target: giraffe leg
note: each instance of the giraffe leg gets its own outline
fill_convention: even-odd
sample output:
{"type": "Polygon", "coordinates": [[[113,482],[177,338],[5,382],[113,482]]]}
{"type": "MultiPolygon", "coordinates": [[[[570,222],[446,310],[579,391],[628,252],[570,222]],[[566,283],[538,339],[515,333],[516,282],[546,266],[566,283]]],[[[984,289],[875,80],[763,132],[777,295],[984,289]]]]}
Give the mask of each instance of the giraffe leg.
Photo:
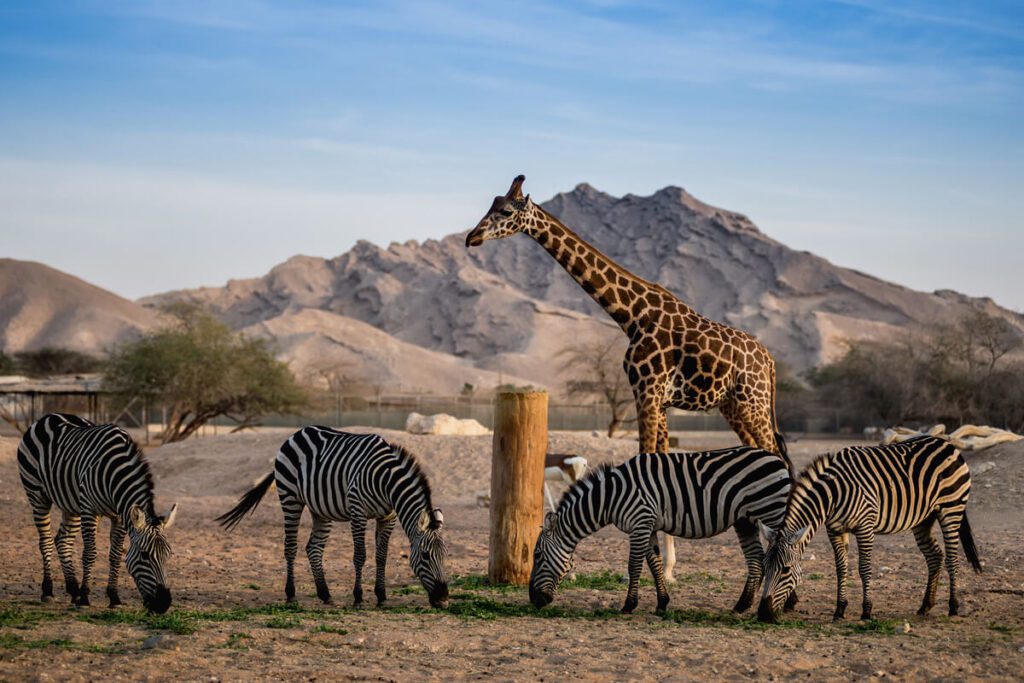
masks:
{"type": "Polygon", "coordinates": [[[327,518],[313,515],[313,527],[306,548],[307,557],[314,577],[318,598],[325,604],[333,604],[326,580],[323,565],[324,549],[332,527],[332,521],[327,518]]]}
{"type": "Polygon", "coordinates": [[[397,517],[394,512],[384,518],[376,520],[375,529],[375,585],[374,590],[378,606],[382,605],[387,599],[385,583],[386,579],[386,566],[390,537],[395,526],[397,517]]]}
{"type": "Polygon", "coordinates": [[[934,522],[934,518],[930,518],[912,529],[919,549],[925,557],[928,570],[928,575],[925,594],[918,612],[919,615],[926,615],[931,609],[935,603],[939,577],[943,562],[943,552],[931,534],[934,522]]]}
{"type": "Polygon", "coordinates": [[[118,518],[114,517],[111,522],[110,537],[108,585],[106,591],[110,609],[122,604],[119,597],[118,584],[119,572],[123,554],[123,544],[126,531],[118,518]]]}
{"type": "Polygon", "coordinates": [[[653,401],[638,401],[639,453],[657,453],[658,443],[659,424],[661,418],[662,408],[660,404],[653,401]]]}
{"type": "Polygon", "coordinates": [[[741,414],[740,407],[734,399],[730,398],[721,404],[720,411],[741,442],[745,445],[753,447],[760,447],[748,429],[748,424],[741,414]]]}
{"type": "Polygon", "coordinates": [[[81,606],[90,606],[89,596],[92,570],[97,557],[96,537],[98,520],[96,516],[90,513],[81,515],[81,531],[83,539],[82,564],[83,574],[76,605],[81,606]]]}
{"type": "MultiPolygon", "coordinates": [[[[662,537],[664,550],[663,555],[664,559],[663,568],[665,579],[668,583],[675,583],[674,570],[676,563],[676,557],[674,539],[671,535],[662,533],[662,537]]],[[[657,423],[657,453],[666,453],[670,451],[667,421],[667,409],[663,405],[659,411],[657,423]]]]}
{"type": "Polygon", "coordinates": [[[66,592],[71,596],[73,604],[77,599],[79,594],[79,585],[75,573],[73,553],[74,539],[80,528],[80,517],[64,513],[55,541],[57,553],[65,579],[66,592]]]}
{"type": "Polygon", "coordinates": [[[734,528],[741,545],[747,568],[747,578],[742,593],[732,611],[742,613],[750,608],[757,590],[761,583],[762,577],[764,552],[760,540],[757,527],[746,518],[735,521],[734,528]]]}

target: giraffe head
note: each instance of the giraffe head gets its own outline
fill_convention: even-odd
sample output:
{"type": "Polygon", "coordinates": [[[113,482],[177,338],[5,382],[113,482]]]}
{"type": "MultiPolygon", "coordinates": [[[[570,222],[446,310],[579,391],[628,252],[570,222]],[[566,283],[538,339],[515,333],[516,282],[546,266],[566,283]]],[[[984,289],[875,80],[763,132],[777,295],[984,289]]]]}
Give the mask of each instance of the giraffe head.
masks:
{"type": "Polygon", "coordinates": [[[524,196],[522,192],[522,185],[525,180],[525,175],[519,175],[514,179],[508,192],[503,196],[495,197],[490,209],[466,238],[466,247],[473,247],[478,246],[487,240],[503,238],[521,231],[526,225],[524,218],[528,215],[533,206],[529,195],[524,196]]]}

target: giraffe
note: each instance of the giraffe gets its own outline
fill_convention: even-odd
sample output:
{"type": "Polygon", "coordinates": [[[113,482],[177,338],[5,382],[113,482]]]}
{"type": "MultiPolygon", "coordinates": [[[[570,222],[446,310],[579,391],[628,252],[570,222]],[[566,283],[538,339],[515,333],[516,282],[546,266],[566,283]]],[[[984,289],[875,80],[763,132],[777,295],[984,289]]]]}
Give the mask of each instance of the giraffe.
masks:
{"type": "MultiPolygon", "coordinates": [[[[466,247],[476,247],[488,240],[503,238],[522,232],[539,243],[618,324],[629,340],[623,364],[635,397],[638,420],[640,453],[668,452],[667,407],[704,412],[717,407],[744,444],[778,453],[792,471],[784,440],[778,429],[775,411],[775,363],[768,350],[751,335],[704,317],[661,286],[633,275],[607,257],[522,193],[525,175],[515,177],[506,195],[495,197],[490,209],[467,236],[466,247]]],[[[675,549],[670,538],[666,538],[666,576],[671,577],[675,549]]]]}

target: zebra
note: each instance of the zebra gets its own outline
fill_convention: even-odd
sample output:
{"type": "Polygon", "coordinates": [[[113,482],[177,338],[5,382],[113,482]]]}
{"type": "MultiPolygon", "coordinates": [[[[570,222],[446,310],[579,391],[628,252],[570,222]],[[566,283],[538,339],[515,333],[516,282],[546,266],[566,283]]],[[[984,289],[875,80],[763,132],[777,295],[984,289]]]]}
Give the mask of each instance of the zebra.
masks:
{"type": "Polygon", "coordinates": [[[96,536],[99,517],[108,517],[111,521],[108,583],[106,592],[111,608],[122,604],[118,592],[119,565],[126,533],[131,543],[124,559],[129,573],[134,580],[147,610],[159,614],[166,612],[172,603],[164,570],[171,551],[165,532],[173,524],[177,511],[176,503],[163,518],[155,513],[153,483],[149,467],[138,446],[125,431],[112,424],[98,425],[74,415],[53,413],[44,416],[29,426],[18,447],[17,456],[21,480],[31,506],[43,562],[42,599],[45,603],[53,599],[51,564],[55,545],[65,580],[66,591],[76,606],[89,606],[91,572],[97,556],[96,536]],[[80,528],[83,537],[82,582],[78,584],[73,559],[74,536],[80,528]],[[50,511],[54,505],[62,511],[62,519],[55,541],[52,536],[50,511]]]}
{"type": "Polygon", "coordinates": [[[432,506],[430,484],[412,454],[374,434],[352,434],[321,426],[307,426],[297,431],[281,446],[272,471],[243,496],[235,507],[216,519],[229,531],[248,513],[254,510],[268,490],[276,484],[284,516],[284,549],[287,571],[285,591],[287,603],[295,602],[294,565],[298,543],[298,528],[303,509],[309,506],[313,519],[313,527],[306,548],[319,599],[328,604],[333,604],[323,570],[324,548],[334,521],[349,521],[353,537],[355,577],[353,593],[355,606],[361,606],[363,599],[361,577],[366,558],[365,534],[368,519],[375,519],[376,577],[374,590],[378,606],[386,602],[385,573],[389,540],[397,519],[411,542],[410,567],[426,590],[432,607],[447,607],[448,595],[445,561],[448,551],[441,534],[444,522],[442,511],[432,506]]]}
{"type": "Polygon", "coordinates": [[[757,617],[763,621],[776,622],[782,600],[797,586],[800,576],[800,559],[816,529],[823,523],[834,553],[837,578],[835,621],[845,618],[849,533],[856,537],[863,592],[862,619],[872,618],[871,586],[873,541],[876,534],[890,534],[911,529],[928,566],[928,580],[918,615],[926,615],[934,605],[943,552],[930,533],[935,522],[939,523],[945,546],[945,565],[950,578],[949,615],[959,614],[956,586],[959,557],[958,538],[975,572],[983,571],[965,511],[971,488],[970,472],[958,449],[945,440],[926,435],[900,443],[876,447],[852,447],[817,457],[799,476],[792,489],[783,523],[777,530],[763,530],[770,543],[765,558],[765,580],[757,617]]]}
{"type": "Polygon", "coordinates": [[[641,454],[618,466],[604,465],[592,471],[564,494],[556,510],[547,515],[535,546],[529,589],[530,601],[539,608],[551,603],[558,584],[572,566],[572,556],[579,541],[611,523],[630,536],[628,592],[621,612],[631,613],[638,605],[638,583],[645,559],[654,578],[657,594],[657,613],[664,613],[669,601],[656,535],[658,531],[687,538],[709,538],[734,526],[746,561],[747,576],[743,591],[733,609],[741,613],[750,607],[760,582],[763,551],[755,520],[774,527],[781,523],[790,487],[790,475],[786,462],[770,451],[744,446],[705,452],[641,454]]]}

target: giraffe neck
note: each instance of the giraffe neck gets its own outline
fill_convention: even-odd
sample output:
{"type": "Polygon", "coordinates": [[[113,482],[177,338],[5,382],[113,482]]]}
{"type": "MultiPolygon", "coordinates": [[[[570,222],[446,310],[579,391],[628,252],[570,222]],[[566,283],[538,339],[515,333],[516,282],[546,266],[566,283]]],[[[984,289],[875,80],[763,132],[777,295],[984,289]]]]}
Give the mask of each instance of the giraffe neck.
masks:
{"type": "Polygon", "coordinates": [[[627,334],[638,318],[650,306],[661,306],[666,299],[678,300],[664,289],[632,274],[606,256],[540,207],[534,206],[534,215],[523,231],[540,244],[615,321],[627,334]]]}

